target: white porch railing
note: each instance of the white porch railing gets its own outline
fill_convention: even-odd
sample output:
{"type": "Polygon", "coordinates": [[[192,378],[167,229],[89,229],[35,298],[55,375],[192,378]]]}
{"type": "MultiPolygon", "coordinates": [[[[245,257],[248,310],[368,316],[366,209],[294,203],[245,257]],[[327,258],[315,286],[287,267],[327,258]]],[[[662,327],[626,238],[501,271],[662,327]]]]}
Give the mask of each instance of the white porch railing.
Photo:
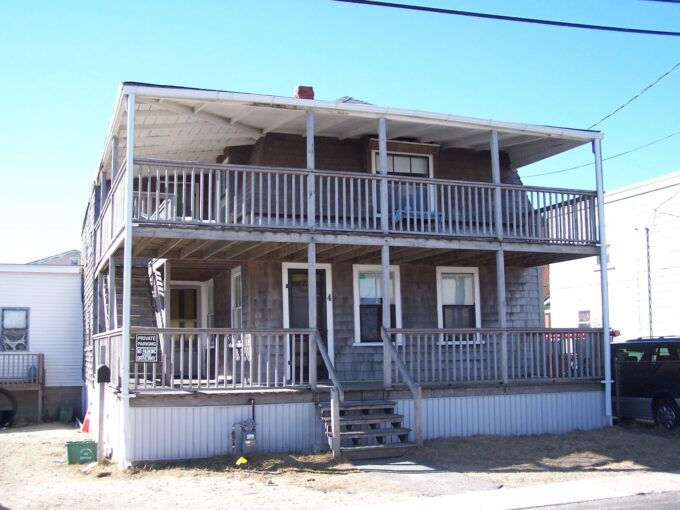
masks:
{"type": "Polygon", "coordinates": [[[132,328],[131,349],[130,390],[156,389],[177,389],[181,390],[208,389],[269,388],[303,386],[309,384],[309,363],[308,356],[310,341],[315,331],[307,329],[266,329],[250,330],[238,329],[132,328]],[[158,334],[161,349],[157,363],[136,363],[134,355],[134,333],[158,334]]]}
{"type": "MultiPolygon", "coordinates": [[[[504,331],[499,329],[389,329],[388,332],[402,361],[415,381],[421,383],[454,383],[499,382],[503,380],[502,346],[504,331]]],[[[507,329],[505,333],[508,357],[505,369],[509,381],[571,380],[599,378],[603,377],[602,331],[590,329],[507,329]]],[[[404,382],[398,370],[393,365],[393,381],[404,382]]]]}
{"type": "MultiPolygon", "coordinates": [[[[388,215],[389,232],[441,236],[495,238],[497,234],[494,194],[495,185],[487,183],[388,176],[388,204],[380,205],[380,175],[352,172],[315,171],[315,217],[310,219],[307,201],[309,171],[299,169],[207,164],[139,159],[135,163],[134,220],[149,222],[299,229],[306,229],[311,219],[317,230],[376,232],[380,230],[382,213],[388,215]]],[[[598,242],[596,192],[504,185],[501,189],[501,231],[508,238],[570,244],[594,244],[598,242]]]]}
{"type": "Polygon", "coordinates": [[[86,350],[85,360],[87,373],[86,374],[87,380],[92,381],[96,373],[97,367],[102,364],[108,366],[110,370],[111,378],[110,384],[116,387],[120,387],[122,379],[121,372],[122,337],[123,339],[122,329],[119,328],[108,332],[97,334],[92,336],[92,342],[91,351],[86,350]]]}

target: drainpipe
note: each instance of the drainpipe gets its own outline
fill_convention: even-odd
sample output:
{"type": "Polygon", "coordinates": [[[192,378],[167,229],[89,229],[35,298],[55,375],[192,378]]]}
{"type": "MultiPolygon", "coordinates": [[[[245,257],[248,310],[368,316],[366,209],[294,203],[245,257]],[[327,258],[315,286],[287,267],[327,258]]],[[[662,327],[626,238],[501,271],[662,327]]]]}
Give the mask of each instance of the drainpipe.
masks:
{"type": "Polygon", "coordinates": [[[607,247],[605,231],[603,177],[602,168],[601,143],[599,139],[592,140],[592,147],[595,158],[596,185],[598,204],[598,222],[599,226],[600,260],[601,298],[603,338],[604,370],[605,400],[605,415],[607,418],[607,425],[612,426],[612,407],[611,390],[612,386],[610,356],[610,332],[608,298],[607,247]]]}

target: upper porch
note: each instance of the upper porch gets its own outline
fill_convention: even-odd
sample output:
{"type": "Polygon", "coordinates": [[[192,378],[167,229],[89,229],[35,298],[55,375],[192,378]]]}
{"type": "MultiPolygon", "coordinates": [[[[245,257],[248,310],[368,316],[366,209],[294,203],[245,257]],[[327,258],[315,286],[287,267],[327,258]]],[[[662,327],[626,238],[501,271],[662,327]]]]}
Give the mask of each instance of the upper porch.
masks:
{"type": "Polygon", "coordinates": [[[107,257],[122,241],[126,225],[135,237],[235,241],[253,239],[256,231],[272,242],[308,242],[312,238],[330,244],[368,244],[389,239],[393,246],[443,248],[459,243],[469,249],[495,249],[504,242],[507,250],[556,253],[575,257],[597,255],[599,242],[598,195],[596,191],[523,186],[516,169],[586,143],[599,143],[599,132],[506,123],[385,108],[345,100],[332,102],[126,84],[116,109],[91,198],[89,216],[97,261],[107,257]],[[124,97],[135,97],[127,111],[124,97]]]}

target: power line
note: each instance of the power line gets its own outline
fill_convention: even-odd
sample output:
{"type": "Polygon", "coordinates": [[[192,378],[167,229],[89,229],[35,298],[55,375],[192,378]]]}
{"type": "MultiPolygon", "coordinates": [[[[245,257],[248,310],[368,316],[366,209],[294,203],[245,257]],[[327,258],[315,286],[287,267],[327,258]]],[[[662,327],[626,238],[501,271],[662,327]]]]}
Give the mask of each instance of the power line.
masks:
{"type": "Polygon", "coordinates": [[[471,17],[536,24],[564,27],[639,34],[650,35],[671,36],[680,37],[680,32],[665,31],[618,27],[585,24],[539,19],[472,12],[439,8],[406,4],[402,4],[371,0],[333,0],[333,1],[356,4],[417,11],[471,17]]]}
{"type": "Polygon", "coordinates": [[[588,127],[589,130],[593,128],[609,118],[627,106],[667,76],[680,66],[680,62],[678,62],[668,71],[656,79],[656,80],[630,99],[625,103],[617,108],[594,124],[588,127]]]}
{"type": "MultiPolygon", "coordinates": [[[[602,159],[602,161],[605,161],[620,157],[650,146],[678,135],[680,134],[680,130],[666,136],[618,154],[602,159]]],[[[522,176],[523,179],[549,175],[561,173],[586,167],[593,165],[593,162],[584,164],[559,170],[535,174],[531,174],[522,176]]]]}

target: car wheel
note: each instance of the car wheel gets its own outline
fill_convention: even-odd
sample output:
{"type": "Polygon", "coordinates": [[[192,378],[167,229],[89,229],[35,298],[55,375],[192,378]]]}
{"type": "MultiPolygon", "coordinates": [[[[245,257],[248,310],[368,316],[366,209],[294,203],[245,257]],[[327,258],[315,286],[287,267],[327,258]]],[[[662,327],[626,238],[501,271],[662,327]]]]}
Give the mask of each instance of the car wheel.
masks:
{"type": "Polygon", "coordinates": [[[656,423],[668,430],[672,430],[677,425],[678,419],[680,416],[680,410],[675,402],[669,398],[663,398],[656,403],[654,415],[656,423]]]}

